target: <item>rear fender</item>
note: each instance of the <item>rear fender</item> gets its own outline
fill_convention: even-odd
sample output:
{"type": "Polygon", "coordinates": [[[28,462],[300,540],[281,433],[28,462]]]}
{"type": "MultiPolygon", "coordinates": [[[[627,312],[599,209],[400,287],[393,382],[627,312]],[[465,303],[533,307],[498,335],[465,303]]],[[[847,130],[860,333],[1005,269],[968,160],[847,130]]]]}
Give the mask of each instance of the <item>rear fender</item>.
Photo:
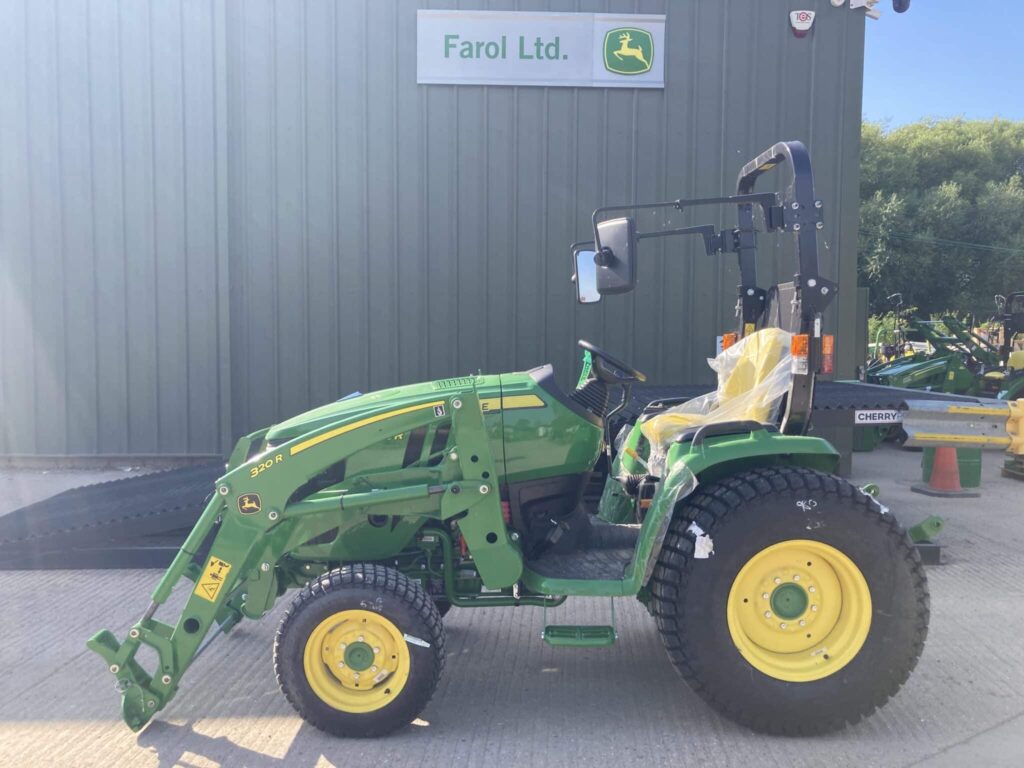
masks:
{"type": "Polygon", "coordinates": [[[650,579],[673,514],[678,504],[694,491],[700,483],[706,483],[758,467],[784,464],[802,466],[828,473],[838,471],[839,453],[824,439],[812,437],[786,435],[761,428],[749,432],[712,437],[701,441],[693,440],[672,445],[665,460],[664,479],[657,489],[644,522],[634,562],[634,577],[640,576],[641,563],[643,568],[639,582],[645,586],[650,579]]]}

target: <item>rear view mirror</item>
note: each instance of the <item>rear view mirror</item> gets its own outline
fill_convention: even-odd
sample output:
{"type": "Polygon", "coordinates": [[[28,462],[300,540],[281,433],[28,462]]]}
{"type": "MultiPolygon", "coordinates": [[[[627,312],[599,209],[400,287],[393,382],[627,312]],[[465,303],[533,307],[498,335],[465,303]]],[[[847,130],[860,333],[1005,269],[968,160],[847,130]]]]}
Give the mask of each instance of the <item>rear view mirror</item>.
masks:
{"type": "Polygon", "coordinates": [[[596,254],[594,250],[580,247],[573,247],[574,270],[573,281],[575,282],[578,302],[582,304],[596,303],[600,301],[602,295],[598,292],[596,254]]]}
{"type": "Polygon", "coordinates": [[[628,292],[634,288],[636,280],[636,263],[635,259],[636,237],[635,224],[632,218],[625,217],[598,222],[595,226],[595,236],[597,248],[597,291],[602,295],[628,292]]]}

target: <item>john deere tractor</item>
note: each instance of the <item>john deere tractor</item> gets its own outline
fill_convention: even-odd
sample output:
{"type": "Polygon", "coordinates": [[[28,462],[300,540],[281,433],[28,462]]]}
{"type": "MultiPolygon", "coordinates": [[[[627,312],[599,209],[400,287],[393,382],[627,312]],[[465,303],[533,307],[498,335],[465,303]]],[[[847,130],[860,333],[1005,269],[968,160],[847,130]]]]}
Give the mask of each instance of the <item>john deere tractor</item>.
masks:
{"type": "MultiPolygon", "coordinates": [[[[586,303],[634,289],[639,246],[648,238],[700,235],[708,255],[737,254],[740,266],[737,340],[718,357],[718,391],[689,403],[657,402],[614,437],[608,424],[644,374],[595,344],[580,340],[585,364],[575,391],[560,390],[549,364],[524,372],[459,377],[393,388],[334,402],[240,439],[203,514],[153,593],[152,603],[122,641],[104,629],[87,642],[105,661],[121,695],[123,719],[136,731],[174,698],[190,665],[207,643],[245,619],[261,619],[285,593],[294,590],[274,643],[274,666],[282,692],[305,720],[334,735],[362,737],[384,735],[414,720],[434,693],[446,659],[443,615],[449,611],[535,605],[547,614],[570,597],[636,598],[648,610],[672,662],[686,683],[721,713],[754,729],[785,735],[832,731],[872,713],[901,687],[921,654],[929,618],[927,583],[918,555],[892,513],[836,474],[838,454],[825,440],[807,436],[816,372],[823,359],[822,315],[838,286],[818,273],[817,236],[824,209],[815,195],[808,152],[800,142],[778,143],[741,168],[736,195],[603,209],[594,213],[592,240],[573,247],[577,298],[586,303]],[[609,214],[658,207],[681,210],[711,205],[735,208],[739,225],[719,232],[711,225],[640,233],[633,217],[609,214]],[[798,270],[792,283],[761,289],[754,274],[758,230],[794,236],[798,270]],[[598,463],[607,469],[601,503],[589,506],[582,494],[598,463]],[[187,591],[183,610],[171,624],[155,616],[177,586],[187,591]],[[756,180],[775,167],[786,174],[784,191],[754,192],[756,180]],[[155,651],[156,667],[144,668],[136,654],[143,645],[155,651]]],[[[545,625],[543,640],[567,648],[610,646],[618,639],[612,622],[601,626],[545,625]]]]}

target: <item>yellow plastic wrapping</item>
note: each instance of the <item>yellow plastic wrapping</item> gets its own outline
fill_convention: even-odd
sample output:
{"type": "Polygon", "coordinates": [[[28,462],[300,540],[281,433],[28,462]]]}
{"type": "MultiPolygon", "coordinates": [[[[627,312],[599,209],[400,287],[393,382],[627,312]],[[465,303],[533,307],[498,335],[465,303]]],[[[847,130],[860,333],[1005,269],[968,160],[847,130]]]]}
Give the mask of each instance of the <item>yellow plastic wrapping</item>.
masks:
{"type": "Polygon", "coordinates": [[[749,420],[765,423],[774,423],[782,399],[789,389],[792,377],[790,348],[791,334],[778,328],[764,328],[744,338],[707,362],[718,375],[717,391],[690,400],[650,419],[641,425],[641,431],[651,445],[651,465],[661,465],[671,443],[688,430],[707,424],[730,421],[749,420]]]}

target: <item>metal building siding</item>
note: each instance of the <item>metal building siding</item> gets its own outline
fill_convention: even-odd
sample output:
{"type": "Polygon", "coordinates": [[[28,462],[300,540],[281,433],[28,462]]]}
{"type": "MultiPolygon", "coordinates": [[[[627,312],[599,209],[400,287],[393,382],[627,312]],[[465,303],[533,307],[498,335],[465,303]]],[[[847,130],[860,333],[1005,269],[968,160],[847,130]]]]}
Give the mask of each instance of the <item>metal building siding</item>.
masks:
{"type": "Polygon", "coordinates": [[[214,41],[211,8],[188,2],[137,3],[133,2],[4,2],[0,17],[0,71],[5,72],[4,97],[0,102],[0,195],[0,307],[1,453],[81,454],[143,452],[199,452],[219,449],[216,331],[209,333],[216,291],[212,55],[214,41]]]}
{"type": "MultiPolygon", "coordinates": [[[[661,382],[711,381],[706,364],[717,334],[733,323],[735,258],[708,258],[690,242],[644,243],[637,293],[581,308],[574,306],[567,244],[588,235],[590,210],[602,204],[712,194],[733,189],[739,164],[781,137],[809,143],[827,216],[822,271],[840,279],[839,326],[853,325],[863,14],[808,0],[820,12],[811,37],[796,41],[788,27],[789,0],[371,2],[234,0],[213,3],[7,0],[0,9],[0,70],[8,74],[0,121],[0,453],[175,453],[226,450],[235,436],[349,392],[474,371],[514,370],[552,361],[566,384],[575,377],[579,336],[606,345],[661,382]],[[667,13],[665,90],[422,86],[415,84],[417,7],[667,13]]],[[[762,259],[761,283],[792,274],[789,246],[778,248],[778,266],[762,259]]],[[[853,373],[853,349],[840,338],[839,374],[853,373]]]]}

